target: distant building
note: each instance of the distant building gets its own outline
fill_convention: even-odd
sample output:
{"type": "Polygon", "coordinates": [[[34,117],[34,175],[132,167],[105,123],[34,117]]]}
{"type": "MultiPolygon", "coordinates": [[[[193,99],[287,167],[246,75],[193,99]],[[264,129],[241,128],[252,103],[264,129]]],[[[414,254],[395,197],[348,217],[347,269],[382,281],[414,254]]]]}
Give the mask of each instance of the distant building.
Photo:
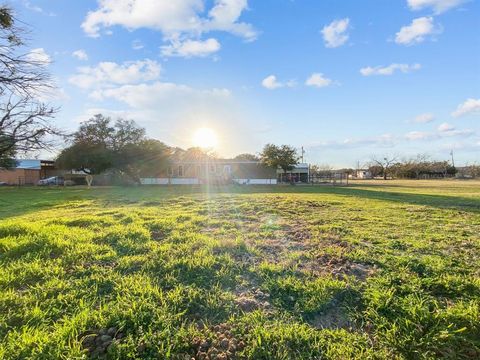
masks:
{"type": "Polygon", "coordinates": [[[277,169],[277,178],[279,182],[292,182],[299,183],[297,182],[308,183],[309,181],[310,167],[308,163],[300,163],[293,167],[293,169],[285,173],[282,169],[277,169]]]}
{"type": "Polygon", "coordinates": [[[373,176],[370,170],[366,169],[356,169],[350,177],[356,179],[372,179],[373,177],[373,176]]]}
{"type": "Polygon", "coordinates": [[[184,185],[209,184],[226,184],[230,183],[245,184],[277,184],[277,174],[275,170],[265,166],[255,161],[250,161],[207,158],[209,159],[173,161],[167,169],[152,176],[141,177],[141,183],[145,185],[184,185]]]}
{"type": "Polygon", "coordinates": [[[20,160],[16,160],[16,167],[9,169],[0,169],[0,182],[6,183],[10,185],[35,185],[41,179],[56,175],[56,169],[55,171],[54,161],[31,159],[22,159],[20,160]]]}

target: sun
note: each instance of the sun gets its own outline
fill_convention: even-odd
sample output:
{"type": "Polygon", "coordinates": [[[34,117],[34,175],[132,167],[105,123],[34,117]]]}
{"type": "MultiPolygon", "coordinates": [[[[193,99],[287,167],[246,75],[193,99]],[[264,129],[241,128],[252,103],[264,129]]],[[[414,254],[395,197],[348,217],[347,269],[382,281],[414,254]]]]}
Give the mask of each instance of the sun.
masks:
{"type": "Polygon", "coordinates": [[[203,148],[215,148],[218,143],[218,138],[216,133],[213,129],[205,127],[197,129],[193,135],[193,142],[195,146],[203,148]]]}

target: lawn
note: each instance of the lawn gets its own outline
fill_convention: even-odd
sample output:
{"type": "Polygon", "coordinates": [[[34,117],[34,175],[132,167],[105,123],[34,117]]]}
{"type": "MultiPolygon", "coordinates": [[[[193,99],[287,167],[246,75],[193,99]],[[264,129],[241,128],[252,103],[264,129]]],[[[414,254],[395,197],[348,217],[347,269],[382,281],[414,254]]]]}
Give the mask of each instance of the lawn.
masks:
{"type": "Polygon", "coordinates": [[[311,187],[307,186],[192,188],[186,187],[77,188],[0,188],[0,359],[70,359],[93,358],[124,359],[392,359],[478,359],[480,355],[480,182],[440,181],[357,182],[348,187],[311,187]]]}

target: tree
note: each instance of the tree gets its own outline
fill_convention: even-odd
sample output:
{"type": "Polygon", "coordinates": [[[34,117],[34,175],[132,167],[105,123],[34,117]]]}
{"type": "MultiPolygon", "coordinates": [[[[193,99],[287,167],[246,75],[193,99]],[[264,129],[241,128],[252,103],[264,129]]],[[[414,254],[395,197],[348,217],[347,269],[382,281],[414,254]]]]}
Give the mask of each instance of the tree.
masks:
{"type": "Polygon", "coordinates": [[[294,166],[298,164],[299,158],[297,154],[296,149],[290,146],[286,145],[277,146],[273,144],[267,144],[263,149],[260,155],[260,160],[263,165],[276,169],[281,168],[286,176],[287,171],[292,170],[294,166]]]}
{"type": "Polygon", "coordinates": [[[333,167],[327,164],[315,164],[310,167],[310,174],[313,176],[327,176],[331,175],[334,169],[333,167]]]}
{"type": "Polygon", "coordinates": [[[61,152],[57,159],[57,166],[66,169],[77,169],[89,174],[99,174],[109,170],[125,175],[139,183],[141,173],[153,173],[163,169],[168,165],[168,160],[172,152],[168,146],[156,140],[147,139],[145,135],[145,129],[141,128],[132,120],[117,119],[112,125],[112,119],[99,114],[81,124],[77,132],[73,133],[71,144],[61,152]]]}
{"type": "Polygon", "coordinates": [[[158,140],[150,139],[143,139],[135,143],[128,143],[117,151],[114,157],[113,167],[119,171],[125,173],[139,184],[141,175],[155,176],[159,171],[164,170],[170,165],[170,157],[172,153],[171,148],[158,140]]]}
{"type": "Polygon", "coordinates": [[[260,160],[259,157],[253,154],[247,153],[242,153],[244,154],[240,154],[234,157],[234,160],[245,161],[258,161],[260,160]]]}
{"type": "Polygon", "coordinates": [[[112,150],[105,147],[99,144],[77,143],[73,143],[72,145],[62,150],[56,160],[56,166],[61,169],[74,169],[80,171],[82,171],[87,174],[99,174],[113,167],[113,158],[114,154],[112,150]]]}
{"type": "Polygon", "coordinates": [[[30,152],[49,148],[52,144],[52,135],[61,135],[61,132],[52,125],[51,120],[58,110],[37,100],[41,92],[52,88],[50,77],[46,69],[46,61],[23,51],[25,31],[17,27],[11,9],[5,6],[0,6],[0,166],[11,165],[13,157],[19,152],[30,152]]]}
{"type": "Polygon", "coordinates": [[[52,139],[48,135],[53,135],[60,134],[60,131],[53,126],[50,120],[54,117],[56,110],[44,104],[34,102],[30,97],[26,96],[16,100],[10,98],[6,103],[0,104],[0,110],[1,114],[0,121],[0,159],[5,159],[13,156],[18,152],[25,152],[47,149],[53,144],[52,139]]]}
{"type": "Polygon", "coordinates": [[[381,174],[383,175],[384,180],[386,180],[388,176],[391,165],[392,167],[397,161],[397,157],[395,156],[390,156],[386,155],[380,158],[374,157],[372,157],[371,162],[372,162],[371,167],[376,166],[381,170],[381,174]]]}

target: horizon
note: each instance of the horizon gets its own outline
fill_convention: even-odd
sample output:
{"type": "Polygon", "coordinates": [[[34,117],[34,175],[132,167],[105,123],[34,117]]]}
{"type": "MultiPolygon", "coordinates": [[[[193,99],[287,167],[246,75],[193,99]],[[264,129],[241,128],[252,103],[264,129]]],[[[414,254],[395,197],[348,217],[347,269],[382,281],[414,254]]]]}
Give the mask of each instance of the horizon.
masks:
{"type": "Polygon", "coordinates": [[[29,47],[33,56],[51,61],[49,69],[59,88],[49,100],[62,108],[55,121],[59,127],[73,132],[81,122],[97,113],[134,120],[147,131],[147,135],[168,145],[189,148],[206,141],[213,144],[219,157],[231,157],[241,153],[258,153],[266,143],[285,144],[306,148],[305,161],[314,164],[328,164],[338,168],[355,168],[358,162],[365,164],[372,155],[397,154],[404,158],[426,153],[434,160],[449,160],[452,149],[458,166],[480,162],[480,38],[474,34],[480,22],[480,5],[475,0],[400,0],[386,4],[371,0],[360,3],[322,3],[314,1],[297,2],[288,0],[269,2],[239,0],[219,1],[183,0],[168,8],[165,3],[146,0],[129,1],[134,7],[112,6],[113,2],[91,0],[64,5],[59,1],[14,0],[10,2],[19,18],[31,28],[29,47]]]}

